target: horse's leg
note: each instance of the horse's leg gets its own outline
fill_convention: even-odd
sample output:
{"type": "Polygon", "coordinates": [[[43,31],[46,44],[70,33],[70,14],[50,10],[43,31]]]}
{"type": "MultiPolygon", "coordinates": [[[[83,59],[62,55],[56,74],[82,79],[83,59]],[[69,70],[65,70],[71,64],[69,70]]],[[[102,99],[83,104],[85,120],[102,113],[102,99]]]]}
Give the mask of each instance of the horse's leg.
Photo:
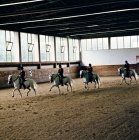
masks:
{"type": "Polygon", "coordinates": [[[97,77],[96,81],[98,85],[98,89],[99,87],[99,78],[97,77]]]}
{"type": "Polygon", "coordinates": [[[131,85],[132,78],[130,76],[130,83],[131,85]]]}
{"type": "Polygon", "coordinates": [[[18,90],[20,94],[21,99],[22,97],[22,95],[19,88],[18,90]]]}
{"type": "Polygon", "coordinates": [[[125,78],[124,78],[122,78],[120,85],[122,85],[124,79],[125,81],[125,78]]]}
{"type": "Polygon", "coordinates": [[[53,85],[49,90],[49,91],[53,90],[51,89],[57,85],[53,85]]]}
{"type": "Polygon", "coordinates": [[[133,76],[136,82],[137,85],[138,83],[135,76],[133,76]]]}
{"type": "Polygon", "coordinates": [[[21,99],[22,97],[22,95],[19,89],[15,88],[17,89],[14,89],[13,88],[12,97],[14,97],[14,92],[17,90],[19,91],[21,99]]]}
{"type": "Polygon", "coordinates": [[[36,89],[33,89],[35,94],[36,97],[36,89]]]}
{"type": "Polygon", "coordinates": [[[99,81],[97,81],[98,87],[99,89],[99,81]]]}
{"type": "MultiPolygon", "coordinates": [[[[32,89],[34,90],[35,95],[36,97],[36,89],[34,87],[34,85],[32,89]]],[[[29,93],[31,89],[29,88],[27,89],[29,90],[28,93],[29,93]]]]}
{"type": "Polygon", "coordinates": [[[72,87],[70,82],[69,86],[70,84],[71,91],[72,93],[72,87]]]}
{"type": "Polygon", "coordinates": [[[84,82],[84,86],[85,90],[87,87],[86,86],[86,82],[84,82]]]}
{"type": "Polygon", "coordinates": [[[14,92],[18,89],[13,89],[12,96],[13,98],[14,96],[14,92]]]}
{"type": "Polygon", "coordinates": [[[96,79],[94,82],[94,88],[96,88],[96,79]]]}
{"type": "Polygon", "coordinates": [[[26,94],[26,96],[28,96],[28,92],[29,93],[31,89],[29,88],[27,88],[28,90],[26,94]]]}
{"type": "Polygon", "coordinates": [[[28,97],[28,93],[31,91],[30,87],[31,85],[31,87],[34,91],[36,97],[36,91],[35,87],[36,89],[36,85],[35,81],[31,81],[33,82],[29,83],[29,86],[27,87],[28,91],[26,94],[28,97]]]}
{"type": "Polygon", "coordinates": [[[57,86],[59,91],[59,96],[60,94],[60,89],[58,84],[57,86]]]}
{"type": "Polygon", "coordinates": [[[124,77],[125,83],[129,85],[130,84],[126,82],[126,78],[125,79],[124,77]]]}
{"type": "Polygon", "coordinates": [[[86,82],[86,86],[85,86],[87,90],[89,89],[88,84],[88,82],[86,82]]]}
{"type": "Polygon", "coordinates": [[[68,88],[69,85],[66,83],[65,84],[67,87],[67,91],[69,91],[68,88]]]}
{"type": "Polygon", "coordinates": [[[96,82],[97,80],[98,87],[99,89],[99,82],[97,78],[96,82]]]}
{"type": "Polygon", "coordinates": [[[72,87],[70,81],[69,83],[71,90],[72,93],[72,87]]]}
{"type": "Polygon", "coordinates": [[[60,95],[60,90],[59,85],[53,85],[49,90],[49,91],[53,90],[51,89],[56,86],[57,88],[58,86],[59,93],[60,95]]]}

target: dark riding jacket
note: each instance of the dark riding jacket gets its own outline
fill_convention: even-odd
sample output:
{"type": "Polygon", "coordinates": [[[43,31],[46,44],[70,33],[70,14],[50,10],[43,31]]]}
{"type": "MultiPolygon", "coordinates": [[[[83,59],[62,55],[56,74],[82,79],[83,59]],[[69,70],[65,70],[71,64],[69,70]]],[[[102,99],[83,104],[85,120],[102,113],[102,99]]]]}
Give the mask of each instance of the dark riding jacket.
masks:
{"type": "Polygon", "coordinates": [[[86,70],[91,74],[92,74],[92,67],[90,67],[86,70]]]}
{"type": "Polygon", "coordinates": [[[20,71],[20,75],[23,80],[24,82],[25,80],[25,72],[26,71],[22,70],[20,71]]]}
{"type": "Polygon", "coordinates": [[[63,79],[63,72],[64,74],[63,68],[59,68],[58,73],[63,79]]]}
{"type": "Polygon", "coordinates": [[[125,69],[128,70],[129,70],[129,63],[126,63],[124,66],[125,69]]]}

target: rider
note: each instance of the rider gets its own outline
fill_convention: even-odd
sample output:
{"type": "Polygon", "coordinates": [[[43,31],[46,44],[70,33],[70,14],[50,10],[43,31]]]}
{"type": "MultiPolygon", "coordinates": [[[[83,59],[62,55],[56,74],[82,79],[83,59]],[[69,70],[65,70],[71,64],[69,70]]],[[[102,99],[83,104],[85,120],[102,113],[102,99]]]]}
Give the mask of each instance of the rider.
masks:
{"type": "Polygon", "coordinates": [[[59,64],[59,68],[58,73],[60,78],[61,86],[63,86],[63,80],[64,76],[63,75],[64,71],[61,65],[62,64],[59,64]]]}
{"type": "Polygon", "coordinates": [[[20,74],[19,75],[22,80],[21,87],[23,85],[24,90],[26,87],[24,84],[25,78],[25,72],[23,67],[20,67],[20,74]]]}
{"type": "Polygon", "coordinates": [[[124,67],[127,73],[127,78],[129,75],[129,66],[130,68],[128,61],[126,59],[124,67]]]}
{"type": "Polygon", "coordinates": [[[89,66],[87,70],[87,71],[89,74],[89,79],[91,80],[89,80],[92,84],[92,69],[93,71],[91,64],[89,64],[89,66]]]}

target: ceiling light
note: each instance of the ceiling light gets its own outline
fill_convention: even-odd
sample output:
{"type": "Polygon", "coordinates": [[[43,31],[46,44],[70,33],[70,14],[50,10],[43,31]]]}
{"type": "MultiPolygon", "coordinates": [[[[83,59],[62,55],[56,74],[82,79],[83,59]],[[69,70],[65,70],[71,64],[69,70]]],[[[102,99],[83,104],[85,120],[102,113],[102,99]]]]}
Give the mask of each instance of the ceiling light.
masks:
{"type": "Polygon", "coordinates": [[[135,28],[131,29],[127,29],[121,30],[116,30],[103,32],[98,32],[92,33],[88,33],[84,34],[86,33],[82,34],[74,34],[69,36],[75,36],[80,35],[85,36],[83,35],[87,35],[91,34],[89,35],[96,34],[106,33],[117,32],[121,32],[128,31],[139,30],[139,28],[135,28]]]}
{"type": "Polygon", "coordinates": [[[14,24],[29,23],[37,22],[46,21],[51,21],[65,19],[75,18],[88,16],[99,15],[113,13],[123,12],[128,11],[135,11],[139,10],[139,8],[135,8],[131,9],[125,9],[110,11],[96,13],[86,14],[81,15],[69,16],[64,17],[52,18],[48,19],[36,20],[26,21],[22,21],[10,23],[4,23],[0,24],[1,25],[7,25],[14,24]]]}
{"type": "Polygon", "coordinates": [[[86,26],[89,27],[95,27],[100,25],[92,25],[90,26],[86,26]]]}
{"type": "Polygon", "coordinates": [[[43,0],[29,0],[31,1],[28,0],[26,1],[21,2],[9,3],[5,4],[1,4],[0,7],[5,6],[15,5],[28,3],[36,2],[41,1],[45,1],[43,0]]]}
{"type": "Polygon", "coordinates": [[[62,29],[58,29],[61,30],[66,30],[70,28],[64,28],[62,29]]]}

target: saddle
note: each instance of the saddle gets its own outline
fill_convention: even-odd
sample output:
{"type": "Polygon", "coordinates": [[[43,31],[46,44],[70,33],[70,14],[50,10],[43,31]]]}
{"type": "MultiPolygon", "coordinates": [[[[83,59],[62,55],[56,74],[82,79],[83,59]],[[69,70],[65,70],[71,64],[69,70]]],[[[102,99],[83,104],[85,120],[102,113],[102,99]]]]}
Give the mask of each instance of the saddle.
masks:
{"type": "Polygon", "coordinates": [[[27,81],[22,79],[22,78],[19,78],[20,86],[21,89],[23,85],[24,90],[26,87],[26,85],[25,87],[24,82],[27,81]]]}
{"type": "Polygon", "coordinates": [[[127,72],[126,75],[128,78],[130,74],[130,70],[125,70],[127,69],[123,70],[127,72]]]}
{"type": "Polygon", "coordinates": [[[93,83],[92,82],[92,76],[93,74],[88,72],[89,76],[89,82],[93,83]]]}
{"type": "Polygon", "coordinates": [[[63,85],[64,87],[63,83],[63,79],[67,77],[63,76],[63,78],[61,75],[57,75],[59,76],[59,79],[62,87],[63,85]]]}

